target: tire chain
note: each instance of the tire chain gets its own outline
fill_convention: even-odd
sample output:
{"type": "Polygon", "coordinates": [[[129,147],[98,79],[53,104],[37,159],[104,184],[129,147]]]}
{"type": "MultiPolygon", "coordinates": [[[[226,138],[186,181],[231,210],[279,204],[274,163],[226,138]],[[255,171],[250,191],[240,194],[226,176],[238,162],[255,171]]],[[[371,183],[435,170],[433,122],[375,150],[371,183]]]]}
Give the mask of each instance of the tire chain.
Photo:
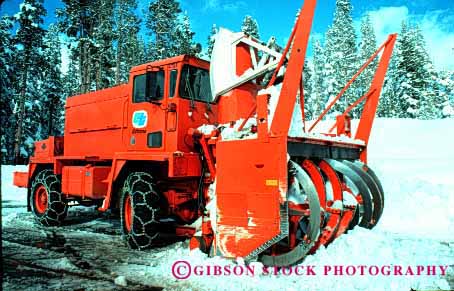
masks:
{"type": "Polygon", "coordinates": [[[36,219],[42,224],[46,226],[59,226],[64,219],[65,219],[67,215],[68,207],[64,197],[61,191],[61,183],[59,178],[54,174],[52,170],[47,169],[42,171],[37,174],[33,181],[31,189],[31,194],[29,198],[31,207],[36,219]],[[43,185],[47,191],[48,199],[48,204],[46,210],[43,215],[38,215],[35,206],[34,196],[37,189],[38,185],[43,185]]]}
{"type": "Polygon", "coordinates": [[[158,214],[160,210],[159,204],[160,200],[159,194],[155,191],[153,179],[150,174],[143,172],[134,172],[129,175],[124,184],[121,201],[122,205],[121,223],[126,240],[128,244],[131,248],[140,250],[150,248],[158,237],[159,233],[157,229],[159,222],[158,214]],[[126,194],[130,194],[132,206],[133,215],[131,231],[127,232],[124,228],[124,217],[123,206],[126,194]]]}

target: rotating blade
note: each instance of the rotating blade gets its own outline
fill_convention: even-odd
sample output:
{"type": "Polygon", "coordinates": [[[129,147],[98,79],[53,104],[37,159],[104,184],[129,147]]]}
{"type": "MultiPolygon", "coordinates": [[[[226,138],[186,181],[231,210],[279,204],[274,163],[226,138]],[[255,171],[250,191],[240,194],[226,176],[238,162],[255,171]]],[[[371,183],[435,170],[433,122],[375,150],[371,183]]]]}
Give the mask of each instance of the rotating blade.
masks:
{"type": "Polygon", "coordinates": [[[313,161],[307,159],[305,160],[304,160],[301,166],[309,175],[315,187],[319,197],[320,206],[324,209],[326,209],[326,197],[325,182],[320,170],[313,161]]]}
{"type": "Polygon", "coordinates": [[[322,231],[321,238],[319,241],[321,245],[327,245],[335,239],[336,235],[337,236],[344,232],[339,232],[339,228],[345,211],[343,203],[342,195],[342,189],[341,182],[335,170],[325,161],[321,160],[318,164],[319,169],[323,174],[327,181],[331,190],[332,195],[331,199],[333,203],[330,208],[339,210],[341,212],[334,212],[329,215],[325,229],[322,231]]]}
{"type": "Polygon", "coordinates": [[[381,211],[383,212],[385,197],[385,193],[382,185],[380,180],[373,170],[367,165],[362,162],[357,160],[357,161],[353,162],[357,165],[364,171],[368,174],[370,175],[377,185],[380,191],[382,199],[382,203],[381,207],[382,209],[381,211]]]}
{"type": "Polygon", "coordinates": [[[353,211],[353,213],[352,218],[347,228],[347,230],[352,230],[355,226],[359,224],[360,216],[360,212],[359,207],[356,207],[353,211]]]}
{"type": "Polygon", "coordinates": [[[372,200],[374,205],[373,207],[372,222],[371,220],[372,227],[377,224],[382,214],[383,208],[382,195],[378,186],[370,175],[360,167],[356,164],[346,160],[344,160],[343,163],[350,167],[354,171],[357,173],[366,184],[372,196],[372,200]]]}
{"type": "Polygon", "coordinates": [[[264,265],[271,266],[288,266],[296,263],[305,257],[308,253],[318,238],[320,231],[320,203],[316,189],[309,175],[296,163],[292,161],[289,161],[289,172],[292,173],[301,186],[302,190],[306,196],[309,206],[310,213],[309,218],[309,222],[307,236],[307,242],[303,240],[293,249],[285,253],[278,255],[262,255],[261,260],[264,265]]]}
{"type": "Polygon", "coordinates": [[[372,195],[367,185],[359,175],[347,165],[337,160],[330,159],[326,159],[329,165],[335,169],[335,170],[343,175],[349,179],[355,185],[358,190],[363,202],[362,203],[363,208],[362,217],[360,221],[359,225],[366,228],[370,228],[374,225],[371,225],[372,216],[373,212],[373,208],[372,195]]]}
{"type": "Polygon", "coordinates": [[[297,204],[302,204],[305,202],[305,198],[302,194],[301,196],[301,187],[299,182],[295,179],[289,186],[288,193],[288,201],[297,204]]]}

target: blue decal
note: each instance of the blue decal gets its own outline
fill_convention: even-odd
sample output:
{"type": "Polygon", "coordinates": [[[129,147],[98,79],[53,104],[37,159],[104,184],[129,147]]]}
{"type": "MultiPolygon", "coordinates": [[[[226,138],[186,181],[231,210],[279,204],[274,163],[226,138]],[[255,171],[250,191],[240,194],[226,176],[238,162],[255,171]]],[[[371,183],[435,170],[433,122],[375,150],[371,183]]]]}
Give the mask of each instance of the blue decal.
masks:
{"type": "Polygon", "coordinates": [[[143,110],[139,111],[134,112],[132,120],[133,126],[135,128],[142,128],[146,127],[147,123],[148,115],[147,117],[147,112],[143,110]]]}

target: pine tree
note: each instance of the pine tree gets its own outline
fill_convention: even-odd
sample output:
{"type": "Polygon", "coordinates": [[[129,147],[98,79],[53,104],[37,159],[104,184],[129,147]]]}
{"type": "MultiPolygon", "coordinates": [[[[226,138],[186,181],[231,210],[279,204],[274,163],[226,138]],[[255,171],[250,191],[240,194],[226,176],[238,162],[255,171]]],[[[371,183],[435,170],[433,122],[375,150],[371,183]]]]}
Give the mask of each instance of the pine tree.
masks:
{"type": "Polygon", "coordinates": [[[208,37],[207,44],[207,55],[208,59],[211,59],[211,57],[215,41],[215,35],[216,35],[218,31],[216,25],[217,24],[213,24],[211,29],[210,34],[208,37]]]}
{"type": "Polygon", "coordinates": [[[310,118],[314,118],[318,116],[321,112],[326,101],[325,94],[325,87],[324,68],[325,62],[324,53],[319,40],[315,40],[313,43],[313,65],[312,84],[312,88],[311,92],[309,96],[308,95],[312,114],[310,118]]]}
{"type": "Polygon", "coordinates": [[[415,67],[416,63],[414,60],[416,51],[414,42],[412,40],[411,31],[408,30],[407,23],[403,22],[402,24],[399,42],[401,52],[397,67],[400,77],[399,81],[400,85],[397,94],[398,102],[400,106],[398,111],[399,113],[398,117],[415,118],[419,115],[419,95],[413,83],[415,77],[414,73],[416,69],[415,67]]]}
{"type": "MultiPolygon", "coordinates": [[[[359,63],[362,64],[367,61],[372,54],[376,51],[377,47],[377,43],[375,33],[371,21],[370,16],[366,15],[361,22],[361,37],[359,57],[359,63]]],[[[377,66],[377,58],[375,58],[373,62],[366,68],[358,78],[355,85],[357,97],[363,96],[369,90],[370,84],[375,73],[377,66]]],[[[352,115],[356,118],[360,116],[364,102],[353,109],[352,115]]]]}
{"type": "Polygon", "coordinates": [[[422,32],[419,27],[414,27],[412,35],[416,51],[422,65],[423,66],[418,69],[419,75],[422,79],[421,86],[419,89],[421,98],[419,114],[418,118],[423,119],[428,119],[441,118],[443,109],[447,101],[444,96],[440,93],[440,86],[438,74],[433,65],[427,52],[424,38],[422,32]]]}
{"type": "Polygon", "coordinates": [[[439,73],[439,77],[438,82],[440,86],[440,94],[442,99],[445,100],[443,108],[441,112],[441,118],[454,118],[454,71],[450,71],[444,70],[439,73]]]}
{"type": "MultiPolygon", "coordinates": [[[[96,1],[91,2],[87,0],[62,0],[64,8],[56,10],[56,14],[58,18],[58,24],[61,32],[63,32],[67,37],[68,41],[67,45],[70,50],[70,54],[73,60],[77,60],[78,78],[79,90],[76,90],[80,93],[85,93],[91,88],[93,64],[92,65],[91,51],[93,34],[96,25],[95,20],[96,14],[94,2],[98,2],[96,1]]],[[[75,78],[76,74],[72,77],[75,78]]]]}
{"type": "Polygon", "coordinates": [[[146,47],[146,43],[144,38],[138,35],[137,37],[137,41],[132,42],[131,50],[129,51],[128,52],[128,57],[127,57],[132,65],[136,65],[145,63],[147,59],[146,58],[146,51],[147,53],[146,47]]]}
{"type": "Polygon", "coordinates": [[[70,59],[67,72],[64,74],[63,79],[63,93],[65,97],[66,98],[81,93],[80,88],[80,83],[78,78],[77,77],[79,73],[78,63],[79,63],[76,57],[73,57],[73,53],[70,52],[70,59]]]}
{"type": "Polygon", "coordinates": [[[176,46],[175,50],[177,55],[185,54],[190,55],[195,55],[200,53],[201,49],[200,44],[194,44],[193,38],[195,34],[191,28],[189,17],[186,12],[183,16],[182,20],[179,24],[176,32],[177,36],[176,46]]]}
{"type": "MultiPolygon", "coordinates": [[[[313,83],[314,75],[312,65],[306,60],[304,65],[303,72],[304,94],[304,98],[305,118],[308,119],[313,119],[316,113],[317,109],[317,100],[314,100],[314,81],[313,83]]],[[[299,99],[298,97],[297,103],[299,103],[299,99]]]]}
{"type": "Polygon", "coordinates": [[[47,33],[44,38],[45,52],[45,64],[43,74],[42,98],[44,103],[42,113],[42,124],[44,137],[51,136],[62,135],[63,131],[64,115],[64,101],[63,82],[61,74],[61,44],[59,38],[58,28],[54,25],[50,25],[47,33]]]}
{"type": "Polygon", "coordinates": [[[417,27],[409,27],[407,23],[403,22],[388,70],[383,89],[382,97],[377,112],[378,116],[382,117],[405,118],[414,118],[427,119],[449,117],[452,110],[450,106],[450,96],[454,95],[453,87],[449,88],[450,84],[453,86],[450,80],[454,80],[454,75],[442,71],[439,74],[431,62],[425,46],[425,42],[421,30],[417,27]]]}
{"type": "Polygon", "coordinates": [[[399,62],[401,54],[400,49],[400,45],[398,42],[394,48],[392,57],[390,61],[386,76],[384,82],[383,89],[379,104],[377,110],[377,117],[383,117],[392,118],[400,116],[401,105],[397,93],[400,87],[399,84],[399,78],[400,80],[399,72],[397,66],[399,62]]]}
{"type": "Polygon", "coordinates": [[[402,97],[405,93],[408,82],[407,78],[407,74],[401,65],[402,62],[404,62],[402,48],[404,46],[408,46],[408,34],[406,22],[402,22],[401,30],[399,34],[387,72],[384,83],[382,96],[378,106],[377,113],[379,117],[400,118],[408,117],[407,108],[408,110],[408,105],[402,97]]]}
{"type": "Polygon", "coordinates": [[[436,82],[434,82],[437,78],[425,48],[425,43],[421,31],[417,28],[408,28],[407,24],[403,23],[398,44],[400,49],[400,55],[397,66],[397,70],[400,77],[399,82],[399,87],[397,91],[397,97],[400,109],[399,117],[410,118],[421,118],[426,119],[435,117],[434,112],[441,111],[441,104],[438,110],[433,108],[434,102],[440,102],[437,100],[438,90],[436,82]]]}
{"type": "Polygon", "coordinates": [[[12,163],[14,140],[14,123],[11,122],[13,117],[13,104],[12,99],[15,94],[13,83],[15,82],[15,71],[13,59],[15,51],[11,34],[11,30],[13,26],[11,18],[7,16],[3,16],[0,21],[0,100],[0,110],[1,114],[0,118],[1,124],[1,157],[0,162],[3,164],[8,164],[12,163]]]}
{"type": "Polygon", "coordinates": [[[92,58],[95,68],[94,76],[93,77],[95,81],[94,88],[97,90],[109,87],[115,83],[114,76],[114,55],[113,44],[115,36],[113,32],[113,22],[114,4],[115,0],[99,0],[92,2],[96,6],[94,7],[95,15],[95,29],[93,35],[91,51],[92,58]]]}
{"type": "Polygon", "coordinates": [[[65,4],[64,8],[57,10],[60,31],[66,34],[72,57],[78,61],[77,67],[79,70],[78,76],[80,87],[80,92],[84,93],[91,90],[104,88],[112,85],[115,81],[113,44],[115,37],[113,26],[113,18],[114,4],[115,0],[61,0],[65,4]]]}
{"type": "Polygon", "coordinates": [[[178,16],[181,11],[179,3],[175,0],[157,0],[149,3],[146,25],[151,40],[149,44],[148,54],[147,58],[152,61],[171,57],[177,55],[175,49],[177,40],[176,39],[176,33],[178,26],[178,16]]]}
{"type": "Polygon", "coordinates": [[[43,18],[46,14],[42,0],[25,0],[20,6],[20,10],[15,16],[16,21],[18,28],[15,38],[17,53],[15,56],[19,78],[18,82],[17,111],[17,126],[15,138],[14,153],[15,161],[17,163],[28,157],[31,151],[35,137],[40,135],[41,133],[36,125],[37,120],[36,113],[41,111],[41,104],[39,100],[40,83],[35,79],[40,77],[42,71],[40,68],[44,65],[43,48],[43,39],[45,32],[41,26],[43,23],[43,18]]]}
{"type": "Polygon", "coordinates": [[[128,81],[129,71],[131,67],[140,63],[143,61],[144,49],[140,44],[140,40],[138,35],[140,27],[140,21],[135,13],[137,6],[136,0],[118,0],[115,7],[116,44],[116,58],[115,81],[116,84],[123,83],[128,81]]]}
{"type": "MultiPolygon", "coordinates": [[[[358,69],[357,62],[356,36],[352,16],[352,6],[350,0],[337,0],[333,24],[329,29],[326,34],[325,52],[327,65],[325,70],[333,73],[328,82],[327,91],[330,100],[334,98],[341,90],[358,69]]],[[[348,90],[337,103],[334,108],[335,111],[344,111],[349,104],[353,102],[358,98],[353,87],[348,90]]]]}
{"type": "Polygon", "coordinates": [[[260,39],[259,28],[257,21],[251,16],[250,15],[246,15],[244,19],[242,24],[241,31],[257,39],[260,39]]]}

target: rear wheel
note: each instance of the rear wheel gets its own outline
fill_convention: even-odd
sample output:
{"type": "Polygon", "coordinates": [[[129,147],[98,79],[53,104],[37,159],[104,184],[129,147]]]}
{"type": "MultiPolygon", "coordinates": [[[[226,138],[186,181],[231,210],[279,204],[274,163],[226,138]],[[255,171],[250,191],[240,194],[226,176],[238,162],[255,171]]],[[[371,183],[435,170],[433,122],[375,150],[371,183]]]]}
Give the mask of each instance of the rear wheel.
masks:
{"type": "Polygon", "coordinates": [[[124,184],[121,195],[121,221],[123,233],[129,246],[134,249],[145,249],[153,246],[159,236],[159,231],[160,205],[161,199],[155,188],[152,176],[144,172],[132,172],[127,178],[124,184]]]}
{"type": "Polygon", "coordinates": [[[61,191],[61,183],[59,178],[54,174],[52,170],[47,169],[38,173],[33,180],[31,189],[30,204],[32,211],[39,222],[47,226],[56,226],[60,225],[67,215],[68,206],[65,198],[61,191]]]}

